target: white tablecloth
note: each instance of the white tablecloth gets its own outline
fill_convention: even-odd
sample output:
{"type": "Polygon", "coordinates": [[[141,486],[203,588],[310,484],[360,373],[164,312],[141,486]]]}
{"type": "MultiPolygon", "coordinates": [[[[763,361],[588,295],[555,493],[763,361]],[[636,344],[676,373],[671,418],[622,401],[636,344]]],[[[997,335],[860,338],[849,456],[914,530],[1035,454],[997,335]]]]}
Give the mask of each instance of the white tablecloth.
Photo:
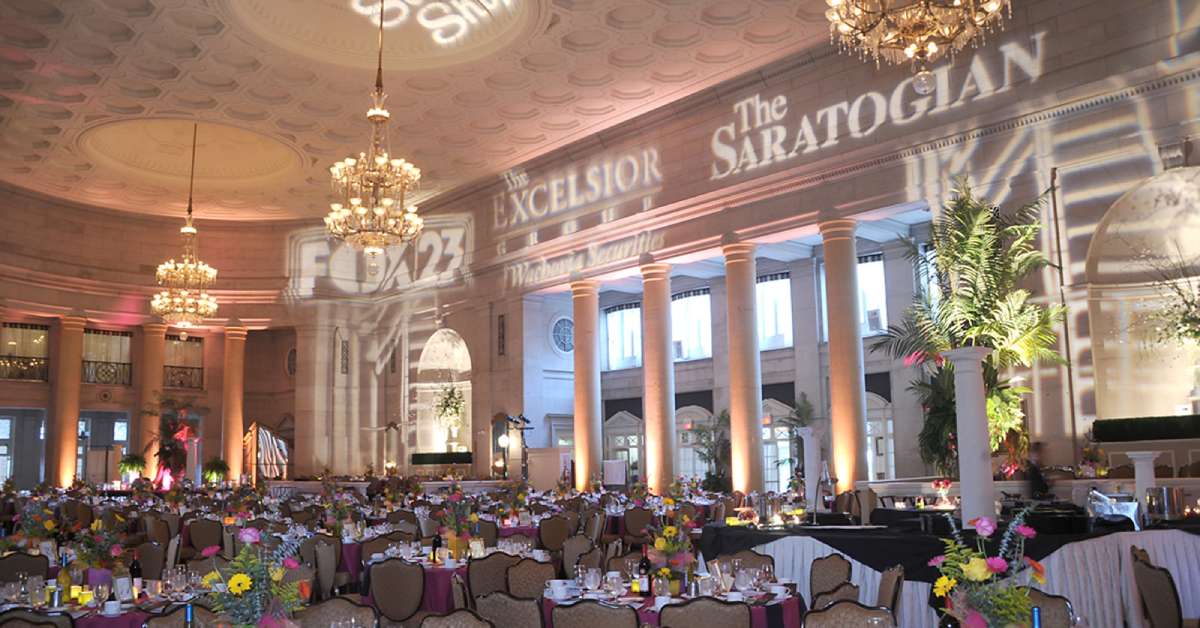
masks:
{"type": "MultiPolygon", "coordinates": [[[[1090,628],[1144,627],[1132,574],[1130,547],[1134,545],[1147,550],[1153,562],[1171,572],[1181,599],[1184,617],[1200,617],[1200,535],[1172,530],[1117,533],[1065,545],[1041,561],[1047,572],[1046,592],[1065,596],[1071,601],[1076,613],[1086,619],[1090,628]]],[[[809,569],[814,559],[838,552],[832,547],[808,536],[790,536],[754,548],[774,558],[778,577],[794,579],[809,606],[809,569]]],[[[899,611],[901,628],[936,628],[938,614],[928,605],[931,584],[917,581],[905,581],[899,611]]],[[[861,602],[871,604],[875,603],[881,573],[852,559],[851,581],[860,587],[861,602]]]]}

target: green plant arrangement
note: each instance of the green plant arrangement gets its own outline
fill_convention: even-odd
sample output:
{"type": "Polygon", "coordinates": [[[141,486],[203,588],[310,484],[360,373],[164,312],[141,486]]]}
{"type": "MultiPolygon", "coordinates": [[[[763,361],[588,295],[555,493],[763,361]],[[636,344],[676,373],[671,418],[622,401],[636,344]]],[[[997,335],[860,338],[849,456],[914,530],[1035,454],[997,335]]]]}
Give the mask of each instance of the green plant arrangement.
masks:
{"type": "Polygon", "coordinates": [[[183,399],[170,396],[162,396],[156,401],[143,408],[142,415],[149,417],[158,417],[160,424],[160,431],[147,445],[147,449],[157,444],[159,465],[156,475],[156,484],[163,484],[162,475],[168,474],[177,480],[181,477],[186,467],[188,440],[197,434],[195,415],[204,415],[208,410],[194,405],[194,399],[183,399]]]}
{"type": "Polygon", "coordinates": [[[705,491],[726,492],[731,491],[731,471],[730,416],[728,410],[723,410],[709,423],[694,426],[687,431],[693,442],[693,448],[698,458],[707,465],[707,469],[701,486],[705,491]]]}
{"type": "Polygon", "coordinates": [[[285,539],[274,551],[266,552],[262,546],[259,532],[253,528],[243,528],[239,533],[239,541],[244,544],[239,553],[228,565],[205,576],[207,583],[212,585],[220,581],[224,586],[209,594],[214,612],[238,625],[265,626],[284,625],[287,618],[302,606],[298,582],[284,582],[286,571],[300,568],[296,558],[297,546],[295,541],[285,539]]]}
{"type": "Polygon", "coordinates": [[[452,384],[445,384],[439,392],[438,396],[435,403],[435,414],[444,420],[448,421],[458,417],[460,420],[465,406],[465,398],[461,390],[452,384]]]}
{"type": "Polygon", "coordinates": [[[994,453],[1009,441],[1009,458],[1022,459],[1028,443],[1020,401],[1029,389],[1014,385],[1000,374],[1013,367],[1029,367],[1040,361],[1063,362],[1054,348],[1057,338],[1054,327],[1066,311],[1059,305],[1044,306],[1034,303],[1030,292],[1022,287],[1027,279],[1050,263],[1038,247],[1039,215],[1045,196],[1007,213],[985,199],[975,197],[965,180],[959,179],[952,198],[932,225],[929,254],[910,241],[908,256],[920,276],[932,279],[906,312],[903,322],[888,329],[882,342],[872,347],[923,370],[923,378],[911,383],[926,415],[919,442],[922,458],[944,476],[957,474],[956,431],[952,366],[943,359],[943,352],[971,345],[993,349],[983,363],[991,446],[994,453]]]}
{"type": "Polygon", "coordinates": [[[213,484],[217,484],[222,482],[226,479],[229,472],[229,466],[224,460],[214,457],[205,463],[202,468],[202,477],[206,483],[213,484]]]}
{"type": "Polygon", "coordinates": [[[777,420],[776,424],[781,427],[787,427],[789,434],[790,457],[781,459],[776,464],[791,464],[794,469],[802,468],[803,440],[800,434],[800,430],[811,425],[814,419],[815,411],[813,406],[806,393],[801,392],[788,415],[777,420]]]}
{"type": "Polygon", "coordinates": [[[145,469],[146,463],[145,457],[137,453],[128,453],[122,457],[118,463],[118,471],[120,475],[139,474],[145,469]]]}

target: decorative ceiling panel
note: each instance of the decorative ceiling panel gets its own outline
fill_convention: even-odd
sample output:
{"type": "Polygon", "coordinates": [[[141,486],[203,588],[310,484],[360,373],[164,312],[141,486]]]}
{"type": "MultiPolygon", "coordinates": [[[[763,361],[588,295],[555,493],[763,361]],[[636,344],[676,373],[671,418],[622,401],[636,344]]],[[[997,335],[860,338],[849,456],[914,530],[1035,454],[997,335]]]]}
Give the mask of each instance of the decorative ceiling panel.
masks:
{"type": "MultiPolygon", "coordinates": [[[[234,220],[319,219],[327,212],[329,164],[366,148],[369,129],[364,117],[374,76],[377,0],[4,0],[0,2],[0,181],[75,201],[143,213],[176,215],[185,207],[188,153],[183,142],[192,121],[200,122],[196,198],[200,217],[234,220]]],[[[414,161],[423,171],[420,201],[490,175],[777,59],[828,42],[821,0],[390,0],[385,18],[385,87],[390,96],[392,152],[414,161]]]]}

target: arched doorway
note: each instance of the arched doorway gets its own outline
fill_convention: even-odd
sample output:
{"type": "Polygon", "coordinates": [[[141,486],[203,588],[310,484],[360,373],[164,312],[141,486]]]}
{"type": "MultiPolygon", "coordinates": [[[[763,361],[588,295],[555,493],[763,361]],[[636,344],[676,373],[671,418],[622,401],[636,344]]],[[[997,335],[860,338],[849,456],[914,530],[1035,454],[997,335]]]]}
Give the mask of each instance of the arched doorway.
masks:
{"type": "Polygon", "coordinates": [[[694,437],[691,430],[708,425],[713,421],[713,414],[706,408],[695,405],[680,407],[676,412],[676,428],[678,452],[678,457],[676,473],[681,476],[703,479],[708,469],[708,464],[696,453],[694,437]]]}
{"type": "Polygon", "coordinates": [[[891,479],[895,478],[894,423],[891,403],[883,397],[873,392],[866,392],[867,407],[866,426],[866,448],[868,477],[873,480],[891,479]]]}
{"type": "Polygon", "coordinates": [[[603,433],[604,437],[604,460],[621,460],[627,462],[627,482],[632,483],[641,481],[644,423],[642,419],[627,411],[623,410],[616,413],[605,421],[603,433]]]}
{"type": "Polygon", "coordinates": [[[471,419],[471,376],[472,364],[469,350],[461,335],[451,329],[441,328],[433,333],[423,347],[417,365],[417,373],[413,386],[416,435],[415,452],[424,453],[470,450],[471,419]],[[445,411],[448,406],[458,407],[456,411],[445,411]]]}
{"type": "Polygon", "coordinates": [[[1164,278],[1164,268],[1177,267],[1179,282],[1200,276],[1200,269],[1194,264],[1200,257],[1200,167],[1171,169],[1144,181],[1112,204],[1098,226],[1089,246],[1086,267],[1088,298],[1088,315],[1095,379],[1096,415],[1098,419],[1168,415],[1191,410],[1200,355],[1195,343],[1162,339],[1156,314],[1166,303],[1161,289],[1154,284],[1164,278]]]}

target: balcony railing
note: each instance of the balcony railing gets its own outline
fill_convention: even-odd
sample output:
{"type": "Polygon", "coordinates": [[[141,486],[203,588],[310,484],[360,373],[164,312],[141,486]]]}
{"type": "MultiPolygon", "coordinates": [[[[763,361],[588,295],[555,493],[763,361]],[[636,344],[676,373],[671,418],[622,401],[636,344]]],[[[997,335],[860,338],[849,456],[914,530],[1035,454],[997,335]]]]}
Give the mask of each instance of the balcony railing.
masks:
{"type": "Polygon", "coordinates": [[[46,358],[25,356],[4,355],[0,357],[0,379],[15,380],[48,381],[49,362],[46,358]]]}
{"type": "Polygon", "coordinates": [[[164,387],[169,388],[198,389],[203,389],[203,367],[190,367],[166,365],[164,368],[164,387]]]}
{"type": "Polygon", "coordinates": [[[132,365],[128,363],[123,363],[83,360],[82,365],[82,381],[85,383],[129,386],[132,382],[132,365]]]}

